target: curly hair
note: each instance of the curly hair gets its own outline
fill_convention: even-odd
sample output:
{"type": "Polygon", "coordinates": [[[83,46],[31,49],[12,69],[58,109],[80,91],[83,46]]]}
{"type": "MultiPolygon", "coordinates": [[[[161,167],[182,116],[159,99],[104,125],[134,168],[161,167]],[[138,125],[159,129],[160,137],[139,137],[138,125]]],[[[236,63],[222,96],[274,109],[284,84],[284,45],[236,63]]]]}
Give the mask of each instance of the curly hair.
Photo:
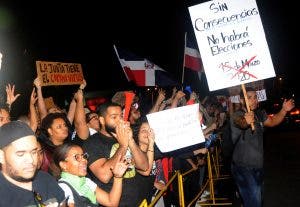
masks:
{"type": "Polygon", "coordinates": [[[141,127],[143,123],[148,123],[148,121],[146,117],[147,116],[141,116],[136,122],[135,124],[131,126],[132,128],[133,134],[133,138],[138,145],[139,141],[138,135],[141,127]]]}
{"type": "Polygon", "coordinates": [[[67,114],[61,113],[48,113],[46,117],[45,116],[43,120],[42,120],[40,129],[42,134],[47,135],[49,137],[48,129],[51,128],[52,125],[55,119],[59,119],[60,118],[64,120],[70,130],[71,125],[66,115],[67,114]]]}

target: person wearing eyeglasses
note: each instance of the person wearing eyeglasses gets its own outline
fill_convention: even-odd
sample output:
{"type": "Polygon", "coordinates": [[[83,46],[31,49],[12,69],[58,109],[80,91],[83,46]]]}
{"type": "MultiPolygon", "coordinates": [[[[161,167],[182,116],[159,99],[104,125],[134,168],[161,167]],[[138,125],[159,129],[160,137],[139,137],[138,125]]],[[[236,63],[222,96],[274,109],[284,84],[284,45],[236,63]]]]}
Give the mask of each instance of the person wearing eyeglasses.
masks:
{"type": "Polygon", "coordinates": [[[114,178],[112,189],[109,193],[103,190],[97,186],[97,184],[90,179],[86,177],[87,173],[87,161],[89,156],[88,153],[84,152],[81,147],[75,144],[70,143],[66,143],[56,148],[53,155],[53,159],[56,165],[60,167],[61,171],[59,182],[60,187],[64,190],[66,199],[68,197],[68,207],[91,207],[98,206],[98,202],[99,203],[105,206],[119,206],[119,203],[122,191],[122,181],[123,175],[128,167],[128,163],[126,163],[125,159],[120,156],[118,162],[111,168],[114,178]]]}
{"type": "Polygon", "coordinates": [[[99,118],[97,114],[98,113],[92,112],[90,112],[86,114],[86,122],[89,129],[90,135],[92,135],[100,131],[100,125],[99,118]]]}
{"type": "Polygon", "coordinates": [[[0,175],[0,206],[14,207],[27,206],[52,207],[65,206],[65,199],[63,195],[63,192],[54,178],[47,173],[37,169],[38,161],[38,149],[36,136],[30,127],[26,123],[19,121],[12,121],[5,124],[0,127],[0,162],[1,166],[0,175]]]}

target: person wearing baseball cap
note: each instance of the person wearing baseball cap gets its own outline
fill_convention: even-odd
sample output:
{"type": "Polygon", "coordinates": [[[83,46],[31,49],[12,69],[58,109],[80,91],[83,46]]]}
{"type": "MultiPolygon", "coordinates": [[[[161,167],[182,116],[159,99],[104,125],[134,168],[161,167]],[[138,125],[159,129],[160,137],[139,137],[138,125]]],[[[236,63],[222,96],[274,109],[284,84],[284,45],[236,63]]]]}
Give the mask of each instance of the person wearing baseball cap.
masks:
{"type": "Polygon", "coordinates": [[[0,162],[1,166],[0,175],[0,197],[1,195],[0,206],[8,206],[12,207],[27,206],[64,206],[65,204],[63,192],[58,185],[55,179],[48,174],[44,172],[37,170],[38,154],[37,142],[35,134],[27,124],[20,121],[12,121],[5,124],[0,127],[0,162]]]}

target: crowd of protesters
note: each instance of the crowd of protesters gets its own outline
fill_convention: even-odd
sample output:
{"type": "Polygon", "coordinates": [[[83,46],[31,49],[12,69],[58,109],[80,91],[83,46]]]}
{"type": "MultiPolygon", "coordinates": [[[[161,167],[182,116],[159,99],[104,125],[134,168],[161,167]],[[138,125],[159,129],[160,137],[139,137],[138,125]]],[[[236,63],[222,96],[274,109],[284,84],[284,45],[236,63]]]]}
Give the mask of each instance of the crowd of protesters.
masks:
{"type": "MultiPolygon", "coordinates": [[[[157,192],[164,189],[170,178],[178,170],[182,171],[195,170],[185,179],[184,188],[186,203],[192,200],[202,187],[207,176],[206,161],[207,151],[214,151],[214,145],[209,145],[205,142],[163,154],[155,144],[155,134],[148,123],[146,115],[168,109],[199,103],[199,122],[206,140],[210,140],[213,134],[222,143],[222,131],[225,124],[229,122],[230,114],[234,114],[236,125],[237,129],[248,129],[255,120],[255,115],[249,112],[237,113],[227,104],[222,103],[214,96],[200,98],[195,92],[174,88],[171,95],[167,97],[166,92],[162,87],[158,90],[153,103],[147,103],[133,91],[134,98],[130,105],[128,113],[128,119],[124,119],[126,97],[124,91],[121,91],[109,101],[99,105],[95,111],[87,110],[84,99],[85,80],[74,94],[67,110],[61,109],[54,104],[50,107],[46,105],[39,79],[34,80],[34,88],[31,94],[28,114],[20,116],[15,120],[10,120],[10,110],[14,107],[13,103],[21,94],[15,94],[15,85],[7,84],[6,89],[6,103],[0,107],[0,160],[1,166],[0,181],[1,185],[0,190],[1,199],[0,206],[70,206],[108,206],[133,207],[138,206],[145,198],[149,204],[157,192]],[[150,105],[149,111],[141,110],[142,105],[150,105]]],[[[177,187],[175,181],[158,202],[157,206],[179,206],[177,187]]],[[[284,115],[293,108],[293,101],[289,100],[284,102],[282,110],[275,120],[272,126],[280,123],[284,115]]],[[[234,172],[236,173],[242,157],[234,155],[234,172]]],[[[271,123],[270,118],[263,116],[260,122],[271,123]]],[[[244,193],[247,189],[243,187],[241,194],[244,200],[244,193]]],[[[252,202],[248,195],[246,202],[252,202]]],[[[245,151],[247,147],[239,150],[239,152],[245,151]]],[[[262,125],[255,125],[260,129],[262,125]]],[[[240,187],[240,181],[237,186],[240,187]]]]}

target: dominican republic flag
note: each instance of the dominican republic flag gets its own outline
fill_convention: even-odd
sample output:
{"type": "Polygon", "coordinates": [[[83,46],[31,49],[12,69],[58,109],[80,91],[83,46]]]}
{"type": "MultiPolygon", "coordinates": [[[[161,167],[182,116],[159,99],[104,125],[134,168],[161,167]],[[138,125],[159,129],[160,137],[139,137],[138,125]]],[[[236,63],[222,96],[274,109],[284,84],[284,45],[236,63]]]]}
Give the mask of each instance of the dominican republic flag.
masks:
{"type": "Polygon", "coordinates": [[[201,58],[198,48],[196,44],[197,43],[190,40],[191,39],[186,38],[185,55],[185,65],[183,65],[187,68],[197,72],[202,72],[203,70],[201,58]]]}
{"type": "Polygon", "coordinates": [[[130,52],[126,51],[123,49],[117,48],[114,44],[114,48],[125,74],[128,81],[132,81],[138,86],[159,86],[163,87],[168,86],[173,86],[177,85],[176,81],[169,77],[168,73],[164,70],[150,61],[145,58],[142,58],[135,55],[130,52]]]}

